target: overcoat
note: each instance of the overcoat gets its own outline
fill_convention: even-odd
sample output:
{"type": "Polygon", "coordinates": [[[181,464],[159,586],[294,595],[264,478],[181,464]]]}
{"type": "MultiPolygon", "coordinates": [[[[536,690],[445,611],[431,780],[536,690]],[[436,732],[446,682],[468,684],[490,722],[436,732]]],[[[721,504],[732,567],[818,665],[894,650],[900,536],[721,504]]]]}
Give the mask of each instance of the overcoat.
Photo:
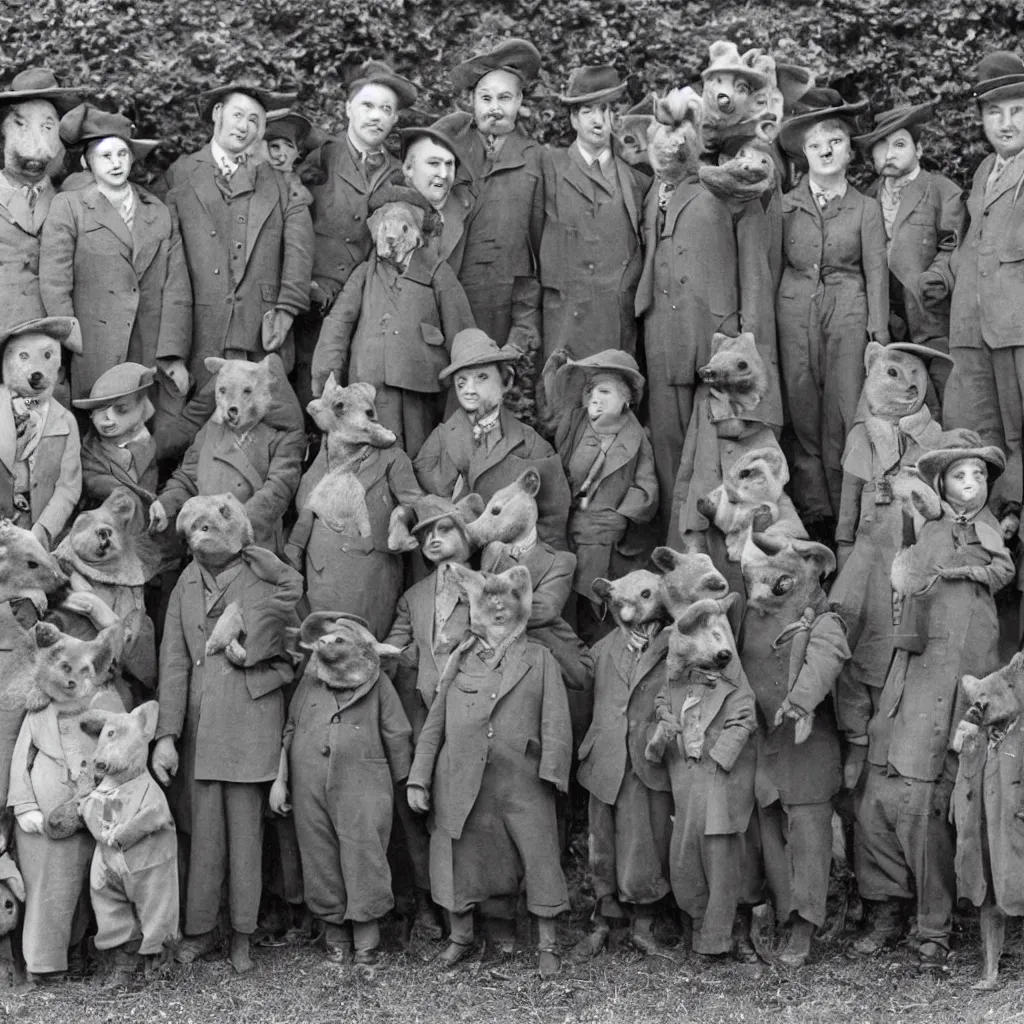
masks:
{"type": "Polygon", "coordinates": [[[576,360],[609,348],[636,352],[635,295],[643,265],[642,236],[643,201],[651,179],[613,155],[606,171],[599,166],[588,167],[575,143],[567,149],[542,149],[544,219],[540,247],[540,278],[543,289],[543,332],[545,361],[556,348],[567,347],[576,360]]]}
{"type": "MultiPolygon", "coordinates": [[[[153,367],[160,330],[172,229],[170,214],[164,204],[144,190],[135,187],[136,206],[131,230],[94,183],[79,191],[63,192],[55,197],[43,229],[40,257],[40,289],[47,316],[77,316],[82,330],[82,353],[72,356],[71,389],[72,399],[87,398],[96,379],[107,370],[128,360],[153,367]]],[[[168,296],[168,302],[190,303],[191,294],[168,296]]]]}
{"type": "Polygon", "coordinates": [[[156,460],[156,445],[151,437],[128,441],[124,446],[132,455],[132,464],[127,470],[111,458],[107,445],[94,431],[90,430],[82,441],[81,456],[83,491],[89,504],[95,506],[101,504],[117,487],[126,487],[137,497],[145,509],[155,500],[158,483],[158,468],[156,460]]]}
{"type": "Polygon", "coordinates": [[[6,330],[27,321],[45,316],[46,312],[40,292],[39,272],[42,229],[51,204],[56,194],[51,181],[45,176],[30,220],[24,216],[24,209],[12,208],[12,202],[20,191],[0,171],[0,293],[4,298],[0,315],[0,330],[6,330]]]}
{"type": "MultiPolygon", "coordinates": [[[[221,192],[216,167],[209,144],[196,153],[179,159],[180,169],[166,198],[174,229],[169,257],[169,301],[164,304],[156,357],[184,359],[200,387],[210,375],[203,362],[207,356],[223,356],[226,348],[262,355],[262,319],[265,313],[276,308],[296,315],[308,308],[313,255],[313,234],[307,191],[290,188],[286,178],[266,163],[257,164],[252,173],[252,191],[240,192],[229,203],[221,192]]],[[[290,339],[280,351],[288,365],[292,343],[290,339]]]]}

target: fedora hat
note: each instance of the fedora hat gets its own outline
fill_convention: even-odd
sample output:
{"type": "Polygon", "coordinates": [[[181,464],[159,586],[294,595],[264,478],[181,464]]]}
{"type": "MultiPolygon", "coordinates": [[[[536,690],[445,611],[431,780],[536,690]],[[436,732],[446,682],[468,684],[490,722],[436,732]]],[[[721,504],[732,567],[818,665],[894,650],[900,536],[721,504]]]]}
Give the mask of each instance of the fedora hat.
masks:
{"type": "Polygon", "coordinates": [[[52,71],[46,68],[32,67],[15,75],[8,89],[0,92],[0,106],[35,99],[46,100],[53,104],[61,115],[82,102],[83,94],[77,89],[60,87],[52,71]]]}
{"type": "Polygon", "coordinates": [[[79,321],[74,317],[54,316],[30,320],[8,328],[0,334],[0,350],[10,339],[31,333],[42,334],[56,340],[67,350],[77,355],[82,354],[82,341],[79,321]]]}
{"type": "Polygon", "coordinates": [[[298,149],[302,148],[313,127],[311,121],[301,113],[291,108],[284,108],[276,110],[272,110],[267,113],[264,140],[268,142],[277,139],[285,139],[289,141],[298,149]]]}
{"type": "Polygon", "coordinates": [[[900,351],[915,355],[927,363],[937,358],[953,365],[954,360],[951,356],[928,346],[906,342],[893,342],[885,346],[885,351],[900,351]]]}
{"type": "Polygon", "coordinates": [[[461,158],[456,146],[447,133],[436,122],[429,126],[401,128],[398,133],[400,138],[401,144],[400,152],[403,162],[412,143],[420,138],[428,138],[449,151],[454,156],[457,168],[461,162],[461,158]]]}
{"type": "Polygon", "coordinates": [[[456,92],[474,88],[481,78],[492,71],[501,70],[514,74],[525,84],[534,80],[539,73],[541,62],[541,55],[535,46],[529,41],[519,38],[511,38],[504,41],[486,53],[477,55],[458,65],[450,72],[450,84],[456,92]]]}
{"type": "Polygon", "coordinates": [[[265,112],[290,107],[298,98],[296,92],[275,92],[247,81],[237,81],[201,92],[196,101],[200,115],[205,119],[210,119],[214,107],[232,93],[242,93],[257,101],[263,108],[265,112]]]}
{"type": "Polygon", "coordinates": [[[574,407],[580,405],[585,391],[591,380],[598,375],[613,374],[623,379],[629,388],[634,409],[640,404],[646,382],[634,358],[623,350],[607,349],[578,361],[570,360],[559,369],[556,379],[556,391],[562,398],[566,406],[574,407]]]}
{"type": "Polygon", "coordinates": [[[92,141],[113,137],[120,138],[130,146],[135,159],[142,159],[161,144],[161,140],[133,138],[134,125],[125,115],[105,112],[86,102],[78,105],[62,116],[59,127],[59,135],[63,144],[68,147],[80,146],[92,141]]]}
{"type": "Polygon", "coordinates": [[[557,97],[565,105],[580,105],[611,101],[622,96],[627,87],[627,83],[621,81],[613,65],[585,66],[576,69],[570,74],[566,92],[557,97]]]}
{"type": "Polygon", "coordinates": [[[932,118],[934,112],[932,100],[917,105],[903,104],[874,115],[872,129],[864,135],[855,137],[852,141],[857,145],[867,149],[901,129],[925,123],[932,118]]]}
{"type": "Polygon", "coordinates": [[[455,503],[442,496],[428,494],[414,502],[414,509],[417,515],[417,521],[410,531],[414,534],[425,530],[443,518],[451,518],[459,529],[464,533],[466,524],[475,520],[481,515],[485,506],[482,497],[475,493],[470,493],[455,503]]]}
{"type": "Polygon", "coordinates": [[[805,133],[810,127],[827,120],[839,119],[848,123],[851,128],[851,137],[855,128],[854,118],[865,111],[869,105],[866,100],[848,104],[837,91],[822,86],[807,91],[796,105],[794,113],[783,121],[778,137],[779,142],[783,149],[792,156],[803,157],[802,146],[805,133]]]}
{"type": "Polygon", "coordinates": [[[710,76],[720,73],[729,73],[743,77],[756,89],[761,89],[769,84],[770,79],[761,69],[755,66],[755,61],[764,55],[761,50],[747,50],[742,56],[735,43],[723,40],[717,40],[710,45],[709,52],[711,63],[700,75],[705,83],[710,76]]]}
{"type": "Polygon", "coordinates": [[[436,212],[425,197],[414,188],[392,182],[387,182],[373,192],[368,201],[368,208],[371,213],[391,203],[405,203],[423,209],[426,213],[431,214],[436,212]]]}
{"type": "Polygon", "coordinates": [[[1002,474],[1006,465],[1006,459],[1002,449],[996,446],[988,445],[976,447],[946,448],[927,452],[918,459],[915,467],[918,475],[938,492],[941,477],[952,464],[965,458],[978,458],[988,466],[988,479],[990,484],[1002,474]]]}
{"type": "Polygon", "coordinates": [[[399,110],[413,106],[418,96],[418,88],[409,80],[399,75],[385,62],[372,59],[366,61],[360,68],[355,79],[349,85],[347,94],[349,99],[353,98],[363,86],[371,84],[383,85],[391,89],[397,97],[399,110]]]}
{"type": "Polygon", "coordinates": [[[1003,50],[997,50],[985,56],[974,69],[977,82],[972,91],[973,97],[979,101],[986,100],[995,101],[1024,95],[1024,61],[1014,52],[1003,50]]]}
{"type": "Polygon", "coordinates": [[[457,333],[452,341],[450,361],[449,365],[439,373],[439,380],[444,381],[460,370],[472,367],[504,363],[512,363],[518,360],[522,354],[519,349],[512,346],[501,347],[482,330],[475,328],[467,328],[457,333]]]}
{"type": "Polygon", "coordinates": [[[121,399],[146,392],[155,380],[156,370],[135,362],[126,362],[117,365],[106,371],[97,378],[92,387],[88,398],[73,400],[72,404],[75,408],[87,410],[105,407],[121,399]]]}

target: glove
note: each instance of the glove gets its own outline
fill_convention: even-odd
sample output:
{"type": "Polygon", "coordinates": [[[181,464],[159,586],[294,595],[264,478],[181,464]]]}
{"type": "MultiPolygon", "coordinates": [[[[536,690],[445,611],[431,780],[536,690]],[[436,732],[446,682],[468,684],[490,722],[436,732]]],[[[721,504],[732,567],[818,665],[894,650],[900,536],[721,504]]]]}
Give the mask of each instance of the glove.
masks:
{"type": "Polygon", "coordinates": [[[167,529],[168,523],[168,517],[165,509],[161,502],[158,500],[152,503],[149,509],[149,531],[151,534],[156,533],[162,533],[167,529]]]}
{"type": "Polygon", "coordinates": [[[951,744],[953,750],[958,754],[962,752],[965,743],[977,736],[980,731],[980,727],[976,724],[965,719],[960,721],[951,744]]]}
{"type": "Polygon", "coordinates": [[[42,834],[44,830],[44,816],[40,810],[29,810],[16,815],[18,824],[24,832],[32,834],[42,834]]]}
{"type": "Polygon", "coordinates": [[[428,791],[422,787],[415,785],[409,785],[407,788],[407,801],[411,809],[416,813],[425,814],[430,810],[430,795],[428,791]]]}

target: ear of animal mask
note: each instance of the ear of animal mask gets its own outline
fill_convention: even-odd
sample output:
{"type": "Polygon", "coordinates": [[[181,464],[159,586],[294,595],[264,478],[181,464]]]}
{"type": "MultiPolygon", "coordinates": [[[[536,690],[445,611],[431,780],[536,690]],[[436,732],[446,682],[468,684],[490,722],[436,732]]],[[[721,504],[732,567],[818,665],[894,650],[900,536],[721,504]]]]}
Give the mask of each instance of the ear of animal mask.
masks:
{"type": "Polygon", "coordinates": [[[691,633],[702,627],[710,618],[723,614],[721,603],[714,599],[702,599],[695,602],[685,609],[675,623],[677,631],[682,634],[691,633]]]}
{"type": "Polygon", "coordinates": [[[155,701],[147,701],[133,710],[132,715],[140,721],[143,735],[147,743],[154,739],[157,727],[159,715],[159,703],[155,701]]]}
{"type": "Polygon", "coordinates": [[[215,377],[224,365],[229,361],[220,357],[209,356],[204,359],[204,367],[215,377]]]}
{"type": "Polygon", "coordinates": [[[55,645],[60,639],[62,634],[58,628],[50,623],[40,621],[35,624],[33,631],[37,648],[45,648],[55,645]]]}
{"type": "Polygon", "coordinates": [[[880,356],[884,355],[885,347],[876,341],[869,341],[864,353],[864,364],[867,374],[870,375],[872,365],[880,356]]]}
{"type": "Polygon", "coordinates": [[[612,586],[611,582],[603,578],[597,578],[592,585],[592,592],[601,600],[607,602],[610,597],[612,586]]]}
{"type": "Polygon", "coordinates": [[[835,571],[837,562],[834,553],[826,546],[816,542],[797,539],[790,540],[793,549],[805,560],[817,565],[820,579],[826,577],[835,571]]]}
{"type": "Polygon", "coordinates": [[[102,709],[90,709],[81,716],[79,720],[79,728],[88,735],[95,737],[99,736],[106,724],[109,718],[113,717],[113,713],[102,709]]]}
{"type": "Polygon", "coordinates": [[[693,553],[692,547],[683,539],[680,543],[680,552],[665,546],[660,546],[654,549],[651,556],[651,562],[664,573],[671,573],[680,563],[682,555],[693,553]]]}
{"type": "Polygon", "coordinates": [[[380,657],[397,657],[402,654],[402,649],[393,645],[381,642],[375,643],[375,650],[380,657]]]}

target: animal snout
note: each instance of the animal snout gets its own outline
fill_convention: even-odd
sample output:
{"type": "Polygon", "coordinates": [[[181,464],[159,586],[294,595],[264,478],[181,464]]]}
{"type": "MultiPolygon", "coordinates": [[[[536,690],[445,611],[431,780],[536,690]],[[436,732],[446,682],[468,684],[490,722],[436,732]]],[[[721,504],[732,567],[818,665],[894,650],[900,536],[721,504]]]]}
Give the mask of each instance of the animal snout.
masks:
{"type": "Polygon", "coordinates": [[[698,368],[698,374],[700,378],[704,383],[711,384],[716,383],[718,378],[716,370],[709,365],[698,368]]]}
{"type": "Polygon", "coordinates": [[[716,100],[716,104],[720,112],[724,114],[731,114],[734,109],[734,105],[732,97],[727,93],[717,93],[716,100]]]}
{"type": "Polygon", "coordinates": [[[240,412],[238,405],[232,405],[227,407],[226,414],[229,419],[238,419],[240,412]]]}
{"type": "Polygon", "coordinates": [[[630,605],[626,604],[619,606],[618,613],[620,620],[625,623],[630,623],[635,619],[636,615],[635,609],[630,605]]]}
{"type": "Polygon", "coordinates": [[[697,499],[697,508],[700,514],[711,520],[717,510],[717,504],[711,499],[710,495],[703,495],[697,499]]]}
{"type": "Polygon", "coordinates": [[[719,668],[723,668],[729,664],[732,659],[732,652],[726,649],[721,649],[715,653],[714,658],[715,663],[719,668]]]}
{"type": "Polygon", "coordinates": [[[29,384],[34,389],[41,389],[45,384],[45,375],[40,371],[33,371],[29,376],[29,384]]]}
{"type": "Polygon", "coordinates": [[[108,774],[109,766],[107,762],[103,760],[96,760],[94,763],[95,770],[102,775],[108,774]]]}
{"type": "Polygon", "coordinates": [[[73,679],[69,679],[64,682],[64,687],[67,691],[72,692],[77,689],[77,681],[73,679]]]}

